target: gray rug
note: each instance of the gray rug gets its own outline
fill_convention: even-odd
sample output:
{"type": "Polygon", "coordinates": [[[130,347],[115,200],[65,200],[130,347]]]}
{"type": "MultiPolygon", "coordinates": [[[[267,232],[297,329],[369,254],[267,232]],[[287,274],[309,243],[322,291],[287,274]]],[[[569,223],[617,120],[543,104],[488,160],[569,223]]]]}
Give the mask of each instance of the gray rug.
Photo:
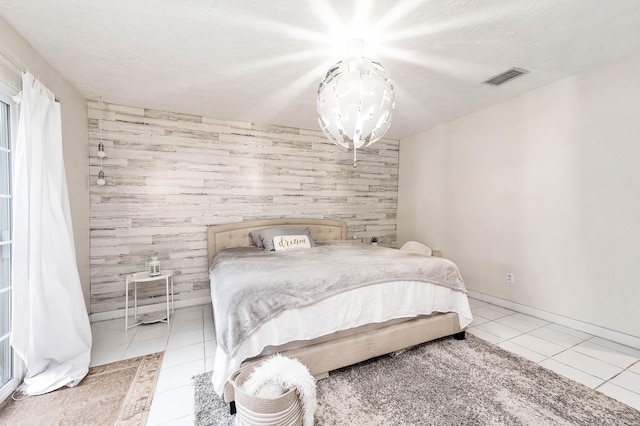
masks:
{"type": "MultiPolygon", "coordinates": [[[[419,346],[396,356],[384,356],[333,372],[317,384],[319,405],[316,417],[316,425],[581,425],[640,425],[640,412],[585,386],[560,376],[525,359],[467,334],[467,339],[463,341],[445,338],[419,346]]],[[[195,424],[199,426],[210,425],[232,425],[234,420],[228,413],[228,406],[213,391],[210,381],[211,372],[195,377],[195,424]]]]}

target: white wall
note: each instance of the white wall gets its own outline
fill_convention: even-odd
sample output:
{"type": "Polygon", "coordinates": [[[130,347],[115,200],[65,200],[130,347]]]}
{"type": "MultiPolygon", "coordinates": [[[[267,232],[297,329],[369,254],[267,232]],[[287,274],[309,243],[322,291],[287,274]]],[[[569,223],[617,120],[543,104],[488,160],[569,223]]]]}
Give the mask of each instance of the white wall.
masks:
{"type": "Polygon", "coordinates": [[[594,68],[401,141],[398,206],[398,245],[412,238],[428,244],[458,264],[469,289],[527,306],[635,336],[640,336],[640,167],[640,52],[627,58],[594,68]],[[515,284],[506,284],[506,272],[515,273],[515,284]]]}
{"type": "MultiPolygon", "coordinates": [[[[63,150],[70,201],[78,267],[86,304],[89,308],[90,283],[89,258],[89,192],[88,175],[89,167],[87,107],[85,98],[72,86],[18,33],[0,16],[0,52],[17,62],[23,70],[27,69],[52,91],[61,102],[63,150]]],[[[0,80],[19,91],[21,84],[21,70],[4,56],[0,54],[0,80]]]]}

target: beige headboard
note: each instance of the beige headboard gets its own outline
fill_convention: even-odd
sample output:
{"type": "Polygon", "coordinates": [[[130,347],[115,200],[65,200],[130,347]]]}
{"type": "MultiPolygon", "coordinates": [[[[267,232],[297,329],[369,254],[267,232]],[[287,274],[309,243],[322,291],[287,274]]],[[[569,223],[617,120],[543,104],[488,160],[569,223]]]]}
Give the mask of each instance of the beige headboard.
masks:
{"type": "Polygon", "coordinates": [[[316,241],[323,241],[345,239],[347,238],[347,227],[345,221],[318,219],[267,219],[208,226],[207,233],[208,263],[210,264],[212,259],[216,252],[224,248],[237,247],[249,247],[254,245],[248,233],[254,230],[275,227],[298,227],[303,228],[308,227],[312,238],[316,241]]]}

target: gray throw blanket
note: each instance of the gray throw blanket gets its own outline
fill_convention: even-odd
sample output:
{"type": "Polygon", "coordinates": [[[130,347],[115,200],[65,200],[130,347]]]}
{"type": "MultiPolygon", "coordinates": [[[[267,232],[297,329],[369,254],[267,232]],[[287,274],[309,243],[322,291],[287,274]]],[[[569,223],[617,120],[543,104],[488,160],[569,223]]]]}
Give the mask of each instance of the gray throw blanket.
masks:
{"type": "Polygon", "coordinates": [[[395,281],[421,281],[443,286],[456,290],[466,292],[462,278],[456,265],[447,259],[403,252],[399,250],[352,243],[319,243],[316,247],[291,251],[267,252],[254,248],[227,249],[215,254],[211,264],[212,295],[218,344],[232,357],[242,342],[262,324],[287,309],[302,307],[344,291],[379,283],[395,281]]]}

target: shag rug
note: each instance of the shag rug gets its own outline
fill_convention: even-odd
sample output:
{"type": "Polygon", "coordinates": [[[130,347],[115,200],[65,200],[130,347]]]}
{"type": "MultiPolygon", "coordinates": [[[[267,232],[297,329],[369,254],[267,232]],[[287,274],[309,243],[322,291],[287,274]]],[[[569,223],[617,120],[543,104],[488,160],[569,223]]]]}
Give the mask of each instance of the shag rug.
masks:
{"type": "Polygon", "coordinates": [[[0,405],[0,425],[24,426],[43,425],[118,425],[145,426],[162,363],[163,353],[161,352],[90,368],[86,377],[75,387],[64,387],[44,395],[34,396],[16,395],[16,401],[10,397],[0,405]]]}
{"type": "MultiPolygon", "coordinates": [[[[467,334],[467,339],[462,341],[444,338],[418,346],[395,356],[383,356],[352,366],[331,372],[328,378],[317,382],[318,406],[315,419],[317,425],[578,425],[640,425],[640,412],[605,395],[544,368],[526,359],[467,334]]],[[[213,390],[209,372],[195,377],[195,425],[233,425],[235,416],[229,416],[228,406],[213,390]]]]}

